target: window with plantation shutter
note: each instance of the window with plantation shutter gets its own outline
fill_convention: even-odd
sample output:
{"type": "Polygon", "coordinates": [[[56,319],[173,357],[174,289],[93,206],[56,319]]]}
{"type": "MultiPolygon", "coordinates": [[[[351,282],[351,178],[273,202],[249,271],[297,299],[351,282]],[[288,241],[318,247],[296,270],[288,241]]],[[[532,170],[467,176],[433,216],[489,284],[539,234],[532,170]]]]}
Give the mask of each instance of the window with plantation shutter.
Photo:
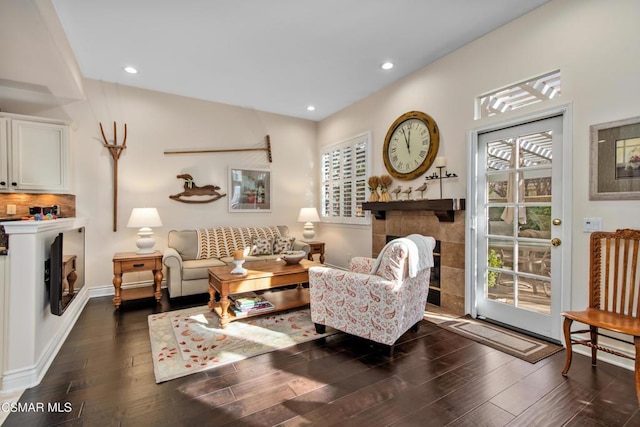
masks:
{"type": "Polygon", "coordinates": [[[362,210],[362,203],[366,201],[366,183],[369,170],[370,133],[365,133],[351,138],[341,143],[323,149],[321,156],[321,216],[324,221],[328,222],[354,224],[369,224],[369,214],[362,210]]]}

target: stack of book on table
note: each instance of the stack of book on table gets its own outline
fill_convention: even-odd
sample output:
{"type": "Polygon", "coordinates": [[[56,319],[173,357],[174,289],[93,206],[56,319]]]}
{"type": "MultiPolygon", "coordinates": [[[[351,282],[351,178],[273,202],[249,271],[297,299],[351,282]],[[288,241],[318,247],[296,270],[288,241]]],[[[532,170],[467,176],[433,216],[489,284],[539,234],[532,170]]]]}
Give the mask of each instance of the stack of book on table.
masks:
{"type": "Polygon", "coordinates": [[[245,317],[248,315],[271,311],[275,308],[273,304],[260,296],[253,292],[249,292],[245,293],[228,296],[232,303],[231,307],[233,310],[236,317],[245,317]]]}

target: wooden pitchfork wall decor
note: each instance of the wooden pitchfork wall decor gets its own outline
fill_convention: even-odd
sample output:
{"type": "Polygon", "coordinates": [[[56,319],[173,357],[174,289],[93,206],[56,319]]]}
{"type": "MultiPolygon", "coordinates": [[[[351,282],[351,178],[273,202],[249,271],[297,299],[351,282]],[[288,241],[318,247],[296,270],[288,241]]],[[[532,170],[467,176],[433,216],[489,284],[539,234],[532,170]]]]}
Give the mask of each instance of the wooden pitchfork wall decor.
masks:
{"type": "Polygon", "coordinates": [[[118,146],[117,137],[117,128],[115,120],[113,126],[113,144],[109,144],[107,139],[101,121],[100,124],[100,129],[104,143],[104,146],[107,147],[113,160],[113,231],[117,232],[117,207],[118,185],[118,161],[122,152],[126,148],[127,134],[127,126],[125,122],[124,127],[124,136],[122,144],[118,146]]]}

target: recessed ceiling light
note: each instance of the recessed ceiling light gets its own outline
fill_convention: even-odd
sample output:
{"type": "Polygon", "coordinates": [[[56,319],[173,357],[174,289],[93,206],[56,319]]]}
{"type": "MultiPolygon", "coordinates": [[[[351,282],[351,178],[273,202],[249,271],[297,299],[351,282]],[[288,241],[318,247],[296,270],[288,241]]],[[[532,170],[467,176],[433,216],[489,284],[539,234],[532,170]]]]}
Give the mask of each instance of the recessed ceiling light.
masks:
{"type": "Polygon", "coordinates": [[[309,105],[308,107],[307,105],[307,110],[310,111],[315,111],[315,106],[311,105],[309,105]]]}
{"type": "Polygon", "coordinates": [[[388,70],[394,67],[394,64],[391,62],[387,61],[382,64],[381,67],[384,70],[388,70]]]}
{"type": "Polygon", "coordinates": [[[138,72],[138,70],[134,67],[130,66],[128,66],[124,68],[124,71],[131,74],[137,74],[138,72]]]}

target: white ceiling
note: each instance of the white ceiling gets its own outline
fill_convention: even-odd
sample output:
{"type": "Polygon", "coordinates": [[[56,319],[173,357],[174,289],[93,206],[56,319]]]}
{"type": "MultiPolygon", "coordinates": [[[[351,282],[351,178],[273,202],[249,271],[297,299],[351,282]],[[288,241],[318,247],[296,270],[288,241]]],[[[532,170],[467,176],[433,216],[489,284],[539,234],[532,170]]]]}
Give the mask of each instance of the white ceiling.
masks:
{"type": "Polygon", "coordinates": [[[320,120],[385,87],[475,39],[539,6],[549,0],[182,0],[52,0],[81,72],[84,77],[314,120],[320,120]],[[378,66],[387,59],[397,64],[391,71],[384,71],[378,66]],[[141,71],[136,75],[128,75],[122,68],[131,64],[141,71]],[[313,113],[306,110],[307,104],[317,106],[313,113]]]}

